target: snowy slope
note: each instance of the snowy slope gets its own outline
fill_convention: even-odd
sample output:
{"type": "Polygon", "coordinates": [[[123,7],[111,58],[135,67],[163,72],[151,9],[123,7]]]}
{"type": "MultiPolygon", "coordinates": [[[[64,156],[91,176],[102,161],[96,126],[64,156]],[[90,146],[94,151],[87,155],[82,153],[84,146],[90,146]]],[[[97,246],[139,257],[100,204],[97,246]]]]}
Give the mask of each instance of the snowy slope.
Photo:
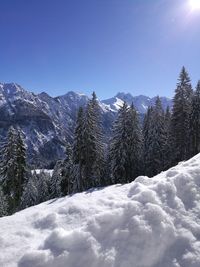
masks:
{"type": "Polygon", "coordinates": [[[135,182],[121,186],[116,185],[101,189],[78,194],[71,196],[46,202],[34,207],[27,209],[9,217],[0,218],[0,267],[7,267],[115,267],[200,267],[200,154],[190,160],[168,170],[151,179],[144,177],[138,177],[135,182]]]}

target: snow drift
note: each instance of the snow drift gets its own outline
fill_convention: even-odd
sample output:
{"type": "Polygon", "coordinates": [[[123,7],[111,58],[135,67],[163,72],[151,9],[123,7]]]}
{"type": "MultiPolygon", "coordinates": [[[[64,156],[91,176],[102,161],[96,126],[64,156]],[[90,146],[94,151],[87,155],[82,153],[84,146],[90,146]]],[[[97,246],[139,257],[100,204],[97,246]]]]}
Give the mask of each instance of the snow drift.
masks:
{"type": "Polygon", "coordinates": [[[135,182],[121,186],[117,185],[90,191],[59,199],[55,199],[27,209],[9,217],[0,218],[0,266],[7,267],[108,267],[200,267],[200,154],[188,161],[181,163],[177,166],[150,179],[146,177],[138,177],[135,182]]]}

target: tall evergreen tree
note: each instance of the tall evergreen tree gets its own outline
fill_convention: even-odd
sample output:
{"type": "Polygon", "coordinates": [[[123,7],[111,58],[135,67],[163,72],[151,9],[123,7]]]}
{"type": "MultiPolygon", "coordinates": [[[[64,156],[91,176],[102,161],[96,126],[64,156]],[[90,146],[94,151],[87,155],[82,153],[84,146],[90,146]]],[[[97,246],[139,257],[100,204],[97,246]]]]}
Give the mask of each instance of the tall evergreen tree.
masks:
{"type": "Polygon", "coordinates": [[[73,145],[72,158],[74,166],[76,166],[76,175],[73,187],[75,192],[80,192],[84,190],[84,185],[83,168],[85,164],[84,151],[84,114],[83,109],[84,108],[80,107],[78,113],[76,124],[75,132],[74,135],[74,141],[73,145]]]}
{"type": "Polygon", "coordinates": [[[128,175],[128,159],[129,155],[128,148],[128,107],[125,101],[123,105],[119,110],[118,115],[117,121],[116,119],[113,129],[113,136],[111,140],[110,150],[111,166],[111,171],[113,183],[124,183],[128,182],[129,178],[128,175]]]}
{"type": "MultiPolygon", "coordinates": [[[[78,186],[79,181],[75,180],[80,178],[79,176],[79,172],[75,171],[78,164],[78,158],[77,159],[76,163],[73,163],[72,156],[72,147],[70,143],[67,143],[66,148],[66,158],[57,162],[52,175],[50,189],[51,187],[51,197],[59,197],[64,196],[68,194],[74,193],[79,191],[81,189],[78,186]]],[[[75,155],[78,157],[78,153],[75,155]]],[[[75,153],[77,152],[76,150],[75,153]]]]}
{"type": "Polygon", "coordinates": [[[17,129],[16,134],[16,180],[16,185],[15,183],[16,189],[16,198],[19,206],[22,196],[24,183],[26,182],[26,175],[27,171],[26,158],[26,150],[25,146],[20,129],[17,129]]]}
{"type": "Polygon", "coordinates": [[[0,186],[0,217],[6,216],[8,214],[7,209],[8,209],[8,205],[7,200],[0,186]]]}
{"type": "Polygon", "coordinates": [[[51,179],[50,184],[50,194],[51,198],[61,197],[62,196],[61,187],[62,175],[63,165],[63,161],[60,160],[59,162],[58,160],[54,168],[51,179]]]}
{"type": "Polygon", "coordinates": [[[34,205],[39,204],[38,184],[37,176],[35,172],[32,175],[29,171],[27,183],[24,186],[23,194],[22,194],[20,207],[23,209],[34,205]]]}
{"type": "Polygon", "coordinates": [[[173,142],[171,128],[171,113],[169,107],[169,105],[166,110],[165,116],[164,119],[164,127],[165,135],[164,152],[164,170],[165,170],[169,169],[172,165],[172,155],[173,151],[172,150],[173,146],[173,142]]]}
{"type": "Polygon", "coordinates": [[[50,199],[50,175],[47,173],[43,171],[42,171],[37,175],[36,173],[36,186],[38,194],[37,202],[40,203],[46,201],[50,199]]]}
{"type": "Polygon", "coordinates": [[[8,207],[9,213],[13,213],[19,208],[22,194],[23,187],[25,180],[26,163],[25,146],[23,141],[19,130],[15,129],[11,126],[8,131],[7,138],[6,142],[3,145],[1,153],[2,153],[1,169],[2,183],[2,188],[5,195],[8,200],[8,207]]]}
{"type": "Polygon", "coordinates": [[[189,152],[189,121],[191,110],[192,95],[193,95],[192,87],[191,85],[189,76],[187,72],[184,67],[183,67],[180,74],[175,92],[175,95],[173,100],[172,119],[172,131],[174,143],[173,147],[174,149],[174,163],[176,163],[180,161],[188,159],[190,153],[189,152]]]}
{"type": "Polygon", "coordinates": [[[200,152],[200,81],[198,81],[198,83],[192,99],[192,105],[190,117],[190,137],[191,141],[190,152],[190,156],[194,156],[196,154],[200,152]]]}
{"type": "Polygon", "coordinates": [[[84,147],[83,146],[84,158],[84,190],[92,187],[100,186],[102,180],[104,168],[104,149],[102,133],[101,129],[100,110],[96,95],[93,91],[92,98],[87,105],[84,123],[83,141],[84,147]]]}
{"type": "Polygon", "coordinates": [[[130,108],[128,109],[127,118],[128,144],[128,167],[127,171],[128,181],[131,181],[135,179],[141,172],[142,149],[143,144],[143,140],[141,128],[140,126],[137,112],[132,104],[130,108]]]}
{"type": "Polygon", "coordinates": [[[61,173],[62,177],[61,182],[61,191],[63,195],[66,195],[74,192],[74,176],[73,169],[72,152],[72,147],[70,143],[67,143],[66,148],[66,156],[63,162],[63,168],[61,173]]]}
{"type": "Polygon", "coordinates": [[[146,169],[147,162],[148,150],[149,146],[150,132],[152,122],[152,118],[153,108],[152,106],[149,106],[147,110],[147,112],[144,117],[143,126],[143,137],[144,139],[143,152],[145,163],[145,167],[146,169]]]}
{"type": "Polygon", "coordinates": [[[144,150],[145,170],[146,174],[151,177],[163,170],[164,166],[164,145],[166,141],[166,138],[164,124],[164,112],[162,108],[161,102],[159,97],[157,97],[156,102],[154,107],[148,109],[148,112],[146,117],[144,121],[144,146],[145,152],[144,150]]]}

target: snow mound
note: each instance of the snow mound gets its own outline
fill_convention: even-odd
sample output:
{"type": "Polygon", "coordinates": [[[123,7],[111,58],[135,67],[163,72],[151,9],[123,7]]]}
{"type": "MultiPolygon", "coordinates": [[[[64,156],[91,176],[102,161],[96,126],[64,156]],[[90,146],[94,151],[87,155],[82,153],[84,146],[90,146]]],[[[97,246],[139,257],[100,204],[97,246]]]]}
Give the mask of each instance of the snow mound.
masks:
{"type": "Polygon", "coordinates": [[[55,199],[27,209],[9,217],[0,218],[0,266],[9,267],[118,267],[200,267],[200,154],[188,161],[181,163],[177,166],[152,178],[142,176],[137,178],[134,182],[122,186],[118,185],[93,190],[59,199],[55,199]]]}

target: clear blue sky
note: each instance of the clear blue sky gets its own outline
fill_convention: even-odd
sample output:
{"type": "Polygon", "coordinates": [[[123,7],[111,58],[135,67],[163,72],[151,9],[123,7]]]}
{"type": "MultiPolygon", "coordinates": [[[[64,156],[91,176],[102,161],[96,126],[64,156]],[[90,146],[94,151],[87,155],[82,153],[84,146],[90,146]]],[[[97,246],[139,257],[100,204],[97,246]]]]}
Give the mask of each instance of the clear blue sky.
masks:
{"type": "Polygon", "coordinates": [[[37,92],[45,91],[53,96],[63,94],[70,90],[74,90],[88,94],[95,90],[100,99],[111,97],[119,91],[129,92],[135,95],[143,94],[151,96],[158,95],[172,96],[176,85],[178,75],[183,64],[187,68],[194,86],[200,77],[200,9],[191,11],[189,0],[0,0],[0,82],[15,82],[32,91],[37,92]]]}

